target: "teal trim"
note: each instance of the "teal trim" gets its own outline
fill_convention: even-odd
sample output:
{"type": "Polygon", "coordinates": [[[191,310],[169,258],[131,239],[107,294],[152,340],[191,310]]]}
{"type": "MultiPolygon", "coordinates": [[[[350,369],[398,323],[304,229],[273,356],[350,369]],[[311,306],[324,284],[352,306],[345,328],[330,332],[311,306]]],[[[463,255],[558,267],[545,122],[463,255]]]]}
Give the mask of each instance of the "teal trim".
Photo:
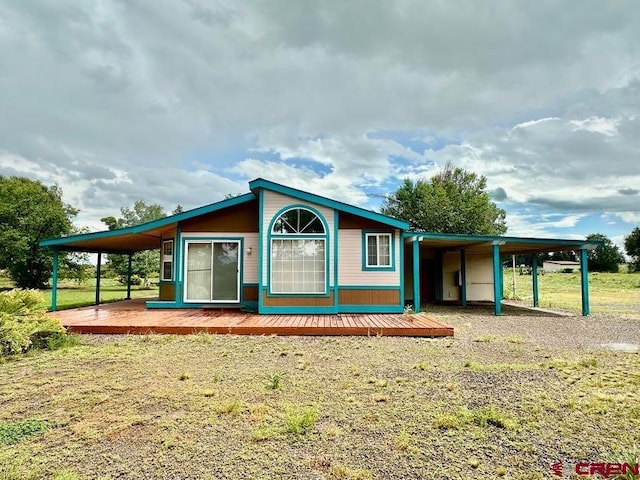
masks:
{"type": "Polygon", "coordinates": [[[508,243],[529,243],[539,245],[570,247],[574,247],[578,248],[592,245],[595,243],[581,240],[554,239],[542,238],[517,237],[497,236],[474,235],[458,234],[448,234],[430,233],[406,231],[402,234],[404,238],[408,238],[417,237],[423,240],[446,240],[459,241],[482,242],[493,242],[498,241],[508,243]]]}
{"type": "Polygon", "coordinates": [[[368,210],[310,193],[258,178],[248,183],[251,191],[265,189],[330,208],[342,211],[401,229],[406,230],[410,227],[409,223],[401,220],[368,210]]]}
{"type": "Polygon", "coordinates": [[[405,302],[405,273],[404,254],[405,246],[402,240],[402,236],[400,233],[398,240],[398,247],[400,250],[400,265],[399,269],[400,283],[400,304],[404,310],[405,302]]]}
{"type": "Polygon", "coordinates": [[[182,298],[183,283],[182,280],[182,270],[184,262],[182,244],[182,240],[181,225],[179,222],[176,227],[176,234],[174,247],[175,259],[175,263],[174,267],[175,271],[174,276],[175,285],[174,290],[174,299],[177,300],[182,298]]]}
{"type": "Polygon", "coordinates": [[[396,271],[395,260],[395,231],[384,230],[380,229],[363,229],[361,234],[362,240],[362,271],[396,271]],[[390,265],[388,266],[367,266],[368,255],[367,234],[387,234],[391,236],[390,243],[391,250],[390,265]]]}
{"type": "Polygon", "coordinates": [[[339,296],[338,285],[339,281],[338,277],[339,259],[339,211],[334,209],[334,222],[333,253],[334,263],[333,261],[334,277],[333,283],[334,307],[338,308],[337,307],[339,302],[339,296]]]}
{"type": "Polygon", "coordinates": [[[166,226],[205,214],[213,212],[255,200],[256,196],[252,193],[248,193],[243,195],[211,204],[157,220],[134,226],[125,228],[64,237],[60,238],[44,240],[40,242],[40,246],[52,246],[63,245],[79,241],[91,240],[105,238],[121,236],[122,235],[143,233],[150,230],[166,226]]]}
{"type": "Polygon", "coordinates": [[[341,290],[397,290],[401,289],[401,285],[340,285],[339,288],[341,290]]]}
{"type": "Polygon", "coordinates": [[[420,247],[419,240],[415,239],[412,243],[413,275],[413,301],[414,303],[413,308],[416,313],[420,311],[420,247]]]}
{"type": "Polygon", "coordinates": [[[334,314],[338,313],[336,307],[332,305],[333,306],[263,306],[260,312],[262,314],[334,314]]]}
{"type": "Polygon", "coordinates": [[[243,261],[244,257],[244,237],[219,237],[211,236],[181,237],[182,251],[184,252],[183,261],[182,263],[186,265],[184,259],[186,256],[186,246],[187,242],[239,242],[239,253],[238,266],[239,270],[238,281],[238,301],[221,302],[219,301],[202,302],[196,301],[187,301],[182,294],[178,299],[177,294],[176,295],[176,302],[182,305],[186,308],[195,304],[196,305],[200,304],[209,306],[213,305],[218,306],[231,305],[236,306],[242,303],[242,290],[244,271],[243,261]]]}
{"type": "Polygon", "coordinates": [[[97,257],[96,278],[96,284],[95,301],[95,305],[99,305],[100,303],[100,296],[101,274],[101,253],[98,253],[97,257]]]}
{"type": "Polygon", "coordinates": [[[582,311],[582,316],[589,316],[590,314],[589,296],[588,285],[588,252],[586,248],[583,248],[580,253],[581,279],[581,289],[582,311]]]}
{"type": "Polygon", "coordinates": [[[539,298],[538,275],[537,254],[532,254],[532,277],[533,299],[533,307],[539,307],[539,298]]]}
{"type": "Polygon", "coordinates": [[[54,249],[53,252],[53,262],[52,266],[53,270],[52,275],[52,281],[51,304],[51,311],[57,311],[57,290],[58,280],[59,258],[59,254],[58,250],[54,249]]]}
{"type": "Polygon", "coordinates": [[[338,309],[338,313],[403,313],[405,307],[401,305],[339,305],[338,309]]]}
{"type": "Polygon", "coordinates": [[[494,311],[495,315],[501,315],[501,303],[500,286],[502,282],[502,277],[501,273],[502,267],[500,260],[500,247],[497,243],[492,245],[493,261],[493,268],[494,290],[494,311]]]}
{"type": "Polygon", "coordinates": [[[467,297],[466,274],[466,257],[464,249],[460,249],[460,264],[461,286],[461,306],[466,308],[467,304],[467,297]]]}
{"type": "Polygon", "coordinates": [[[258,208],[259,212],[258,237],[258,312],[262,314],[263,306],[263,294],[264,288],[263,281],[264,283],[263,274],[264,252],[264,241],[263,237],[264,231],[264,190],[261,189],[258,194],[259,202],[258,208]]]}
{"type": "Polygon", "coordinates": [[[331,243],[330,241],[328,223],[322,214],[316,209],[310,206],[302,204],[292,204],[282,208],[273,216],[268,225],[267,240],[267,246],[268,250],[267,259],[267,284],[266,288],[268,297],[297,297],[301,298],[316,297],[330,297],[330,289],[329,263],[331,243]],[[271,263],[272,239],[289,240],[325,240],[325,291],[321,293],[279,293],[271,292],[271,263]],[[272,234],[273,225],[278,218],[284,213],[294,209],[305,209],[311,212],[319,218],[322,223],[325,233],[323,234],[272,234]]]}
{"type": "Polygon", "coordinates": [[[242,283],[242,287],[257,287],[258,285],[258,283],[242,283]]]}
{"type": "Polygon", "coordinates": [[[131,287],[132,265],[132,254],[128,255],[127,276],[127,295],[126,299],[131,299],[131,287]]]}

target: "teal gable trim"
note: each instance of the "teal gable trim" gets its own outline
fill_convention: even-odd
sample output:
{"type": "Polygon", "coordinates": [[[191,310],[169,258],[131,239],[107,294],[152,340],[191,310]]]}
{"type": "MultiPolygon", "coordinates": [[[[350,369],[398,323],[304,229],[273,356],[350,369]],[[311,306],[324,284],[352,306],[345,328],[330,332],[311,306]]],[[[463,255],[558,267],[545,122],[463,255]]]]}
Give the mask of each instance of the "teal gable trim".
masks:
{"type": "Polygon", "coordinates": [[[40,242],[40,246],[49,247],[47,246],[63,245],[67,243],[78,241],[114,237],[127,234],[137,234],[146,232],[146,231],[176,223],[205,214],[210,213],[254,200],[257,197],[252,193],[248,193],[243,195],[204,206],[181,213],[146,223],[126,228],[91,233],[44,240],[40,242]]]}
{"type": "Polygon", "coordinates": [[[396,271],[395,258],[395,252],[396,248],[395,243],[395,231],[391,230],[377,229],[363,229],[361,234],[362,238],[361,240],[362,244],[362,271],[396,271]],[[391,247],[390,257],[391,264],[388,266],[367,266],[367,255],[368,251],[367,246],[367,234],[391,234],[391,239],[390,243],[391,247]]]}
{"type": "Polygon", "coordinates": [[[249,186],[252,191],[263,189],[272,191],[334,209],[362,217],[400,229],[406,230],[410,227],[409,223],[404,221],[375,212],[334,200],[324,197],[299,190],[279,184],[260,178],[249,182],[249,186]]]}
{"type": "Polygon", "coordinates": [[[317,210],[310,206],[302,204],[290,204],[280,209],[271,219],[268,226],[267,237],[267,282],[266,289],[268,297],[294,297],[298,298],[317,297],[329,297],[331,289],[334,288],[330,286],[329,266],[330,252],[331,245],[328,224],[323,215],[317,210]],[[316,240],[320,239],[325,241],[325,291],[321,293],[271,293],[271,245],[273,239],[301,239],[316,240]],[[272,234],[273,225],[277,219],[284,213],[293,209],[305,209],[310,211],[318,217],[322,223],[325,233],[323,234],[272,234]]]}

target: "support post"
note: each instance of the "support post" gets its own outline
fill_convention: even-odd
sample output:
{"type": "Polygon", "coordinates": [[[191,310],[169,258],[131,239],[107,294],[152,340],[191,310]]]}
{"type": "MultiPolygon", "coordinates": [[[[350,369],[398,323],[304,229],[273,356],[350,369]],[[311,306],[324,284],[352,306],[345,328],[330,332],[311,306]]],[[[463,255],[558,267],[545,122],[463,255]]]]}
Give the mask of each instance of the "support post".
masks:
{"type": "Polygon", "coordinates": [[[53,249],[53,266],[52,279],[51,302],[51,311],[57,311],[57,286],[58,280],[59,258],[59,253],[57,249],[53,249]]]}
{"type": "Polygon", "coordinates": [[[101,272],[101,253],[98,253],[97,256],[96,277],[96,288],[95,305],[99,305],[100,303],[100,294],[101,272]]]}
{"type": "Polygon", "coordinates": [[[589,302],[588,281],[588,251],[586,248],[582,248],[580,254],[581,287],[582,311],[582,316],[589,316],[590,314],[589,302]]]}
{"type": "Polygon", "coordinates": [[[132,253],[128,253],[128,259],[127,280],[127,294],[126,298],[127,300],[131,299],[131,287],[132,265],[132,253]]]}
{"type": "Polygon", "coordinates": [[[413,242],[412,246],[413,258],[413,290],[414,312],[420,312],[420,249],[419,240],[417,237],[413,242]]]}
{"type": "Polygon", "coordinates": [[[466,308],[467,304],[467,296],[466,273],[466,257],[464,249],[460,249],[460,271],[461,279],[460,277],[461,285],[461,306],[466,308]]]}
{"type": "Polygon", "coordinates": [[[534,252],[532,255],[532,273],[531,271],[532,276],[533,296],[533,307],[539,307],[538,273],[537,256],[534,252]]]}
{"type": "Polygon", "coordinates": [[[493,258],[493,269],[494,291],[494,312],[496,316],[501,314],[501,297],[502,267],[500,260],[500,247],[498,243],[494,243],[492,248],[493,258]]]}

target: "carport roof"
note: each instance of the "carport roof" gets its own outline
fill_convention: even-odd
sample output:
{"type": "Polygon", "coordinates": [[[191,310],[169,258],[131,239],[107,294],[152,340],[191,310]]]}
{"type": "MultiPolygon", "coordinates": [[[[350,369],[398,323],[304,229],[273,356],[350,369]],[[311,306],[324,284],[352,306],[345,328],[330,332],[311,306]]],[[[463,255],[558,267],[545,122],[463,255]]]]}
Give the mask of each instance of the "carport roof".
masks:
{"type": "Polygon", "coordinates": [[[520,254],[572,250],[596,248],[597,243],[584,240],[536,238],[522,237],[475,235],[457,234],[444,234],[420,232],[404,232],[405,240],[410,241],[417,238],[422,245],[443,250],[458,250],[462,249],[470,253],[485,253],[491,250],[494,245],[499,245],[501,254],[520,254]]]}

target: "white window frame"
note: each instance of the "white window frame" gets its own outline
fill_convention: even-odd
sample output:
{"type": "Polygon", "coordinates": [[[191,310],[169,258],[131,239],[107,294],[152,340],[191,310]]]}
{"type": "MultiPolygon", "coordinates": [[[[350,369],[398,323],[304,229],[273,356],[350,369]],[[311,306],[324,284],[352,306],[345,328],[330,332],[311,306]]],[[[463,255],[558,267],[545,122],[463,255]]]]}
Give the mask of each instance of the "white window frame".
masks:
{"type": "Polygon", "coordinates": [[[366,251],[364,252],[365,256],[365,267],[373,269],[377,268],[386,269],[393,267],[393,247],[392,243],[393,241],[393,237],[392,233],[388,232],[382,232],[378,233],[365,233],[365,245],[366,251]],[[388,264],[380,264],[381,255],[380,248],[380,243],[379,238],[384,236],[389,238],[389,257],[388,264]],[[377,264],[369,264],[369,238],[376,237],[376,258],[377,264]]]}
{"type": "Polygon", "coordinates": [[[161,261],[161,268],[160,275],[161,281],[174,281],[174,251],[175,253],[174,244],[174,239],[171,240],[165,240],[162,242],[161,261]],[[165,264],[170,262],[171,266],[170,272],[170,277],[166,278],[165,275],[165,264]],[[171,244],[171,255],[165,255],[165,244],[171,244]]]}
{"type": "Polygon", "coordinates": [[[325,237],[302,237],[294,235],[279,235],[271,238],[270,247],[270,264],[269,293],[276,295],[327,295],[327,242],[325,237]],[[323,245],[324,256],[322,262],[324,270],[323,275],[323,285],[324,287],[322,291],[315,292],[293,291],[279,291],[273,288],[273,241],[321,241],[323,245]]]}

